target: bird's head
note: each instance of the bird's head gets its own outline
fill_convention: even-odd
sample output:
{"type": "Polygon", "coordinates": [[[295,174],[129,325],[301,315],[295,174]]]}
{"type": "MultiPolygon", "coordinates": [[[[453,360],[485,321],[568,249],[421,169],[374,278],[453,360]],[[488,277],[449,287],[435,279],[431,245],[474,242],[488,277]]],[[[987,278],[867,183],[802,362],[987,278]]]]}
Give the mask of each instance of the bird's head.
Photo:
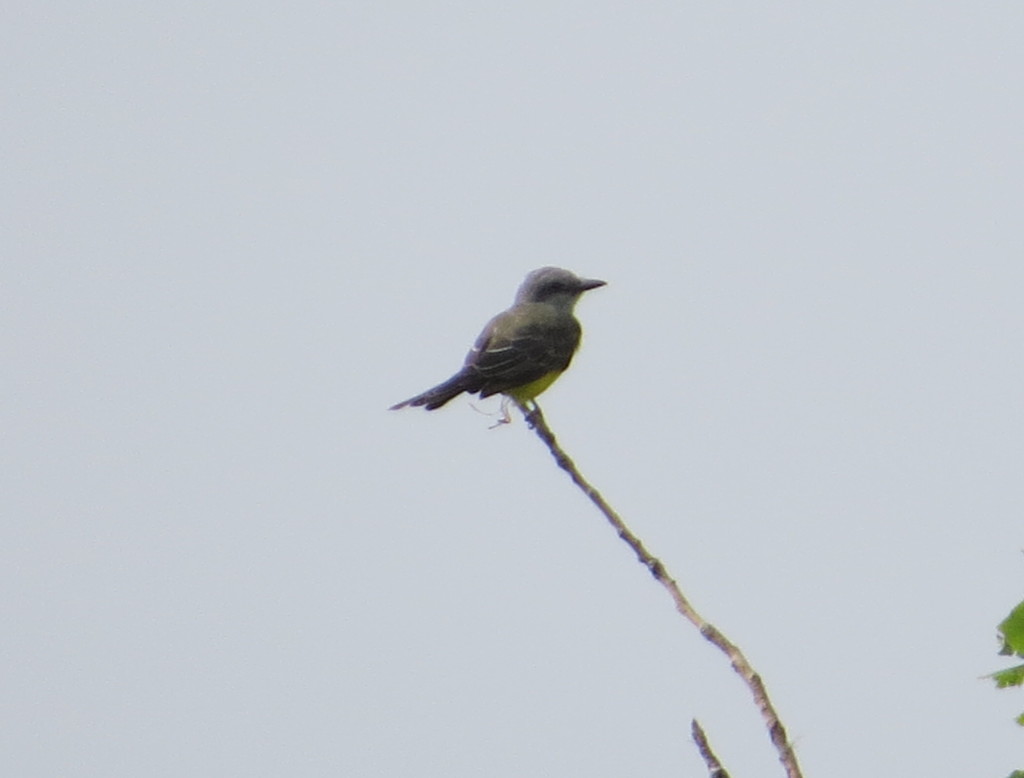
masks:
{"type": "Polygon", "coordinates": [[[515,300],[516,304],[537,302],[572,305],[586,291],[606,285],[606,281],[582,278],[567,270],[555,267],[545,267],[533,271],[527,276],[518,291],[515,300]]]}

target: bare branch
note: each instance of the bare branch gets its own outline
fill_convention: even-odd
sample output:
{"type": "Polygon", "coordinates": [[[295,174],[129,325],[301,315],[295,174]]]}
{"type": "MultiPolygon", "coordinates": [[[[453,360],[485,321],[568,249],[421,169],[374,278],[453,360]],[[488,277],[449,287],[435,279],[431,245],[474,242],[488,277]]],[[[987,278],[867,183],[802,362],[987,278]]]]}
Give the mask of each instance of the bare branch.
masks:
{"type": "Polygon", "coordinates": [[[696,719],[693,719],[691,729],[692,737],[697,746],[699,751],[707,766],[709,771],[709,778],[729,778],[729,774],[724,768],[719,760],[710,747],[703,729],[696,719]]]}
{"type": "Polygon", "coordinates": [[[703,637],[725,654],[734,670],[738,674],[750,691],[788,778],[803,778],[796,756],[782,723],[769,697],[759,674],[755,671],[739,648],[697,612],[684,595],[661,561],[652,555],[637,536],[632,533],[618,514],[595,488],[585,480],[573,462],[558,444],[538,405],[534,401],[530,407],[522,403],[517,403],[528,424],[548,447],[556,462],[603,514],[622,540],[632,549],[640,563],[647,567],[653,576],[667,591],[675,604],[676,610],[696,627],[703,637]]]}

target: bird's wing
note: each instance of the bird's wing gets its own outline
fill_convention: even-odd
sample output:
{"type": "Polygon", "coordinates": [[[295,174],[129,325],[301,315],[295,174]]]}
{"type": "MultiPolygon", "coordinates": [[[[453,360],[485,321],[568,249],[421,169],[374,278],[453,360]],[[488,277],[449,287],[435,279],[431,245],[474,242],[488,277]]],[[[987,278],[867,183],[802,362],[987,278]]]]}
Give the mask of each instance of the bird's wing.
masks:
{"type": "Polygon", "coordinates": [[[525,309],[517,307],[500,314],[489,323],[466,358],[466,366],[474,371],[482,381],[481,396],[487,396],[528,384],[554,371],[564,370],[568,366],[579,340],[579,324],[571,317],[551,317],[542,309],[525,309]]]}

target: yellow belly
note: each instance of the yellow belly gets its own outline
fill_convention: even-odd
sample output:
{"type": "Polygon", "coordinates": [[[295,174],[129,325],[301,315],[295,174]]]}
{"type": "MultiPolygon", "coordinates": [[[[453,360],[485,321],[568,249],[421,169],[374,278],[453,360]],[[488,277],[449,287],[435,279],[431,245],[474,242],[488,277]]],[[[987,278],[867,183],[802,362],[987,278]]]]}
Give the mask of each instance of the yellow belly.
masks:
{"type": "Polygon", "coordinates": [[[560,376],[563,371],[553,371],[534,381],[519,387],[506,391],[505,394],[520,402],[526,402],[532,400],[545,390],[560,376]]]}

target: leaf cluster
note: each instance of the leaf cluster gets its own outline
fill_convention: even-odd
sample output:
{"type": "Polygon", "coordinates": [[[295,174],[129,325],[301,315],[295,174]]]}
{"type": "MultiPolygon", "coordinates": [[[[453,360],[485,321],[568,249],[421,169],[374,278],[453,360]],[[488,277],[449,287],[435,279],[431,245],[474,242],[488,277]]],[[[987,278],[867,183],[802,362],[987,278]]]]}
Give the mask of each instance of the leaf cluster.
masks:
{"type": "MultiPolygon", "coordinates": [[[[1020,602],[999,625],[998,628],[1002,645],[999,652],[1002,655],[1024,658],[1024,602],[1020,602]]],[[[1013,686],[1024,686],[1024,663],[992,673],[988,676],[993,679],[997,688],[1005,688],[1013,686]]],[[[1010,778],[1024,778],[1024,772],[1016,771],[1010,778]]],[[[1017,723],[1024,726],[1024,712],[1016,718],[1017,723]]]]}

